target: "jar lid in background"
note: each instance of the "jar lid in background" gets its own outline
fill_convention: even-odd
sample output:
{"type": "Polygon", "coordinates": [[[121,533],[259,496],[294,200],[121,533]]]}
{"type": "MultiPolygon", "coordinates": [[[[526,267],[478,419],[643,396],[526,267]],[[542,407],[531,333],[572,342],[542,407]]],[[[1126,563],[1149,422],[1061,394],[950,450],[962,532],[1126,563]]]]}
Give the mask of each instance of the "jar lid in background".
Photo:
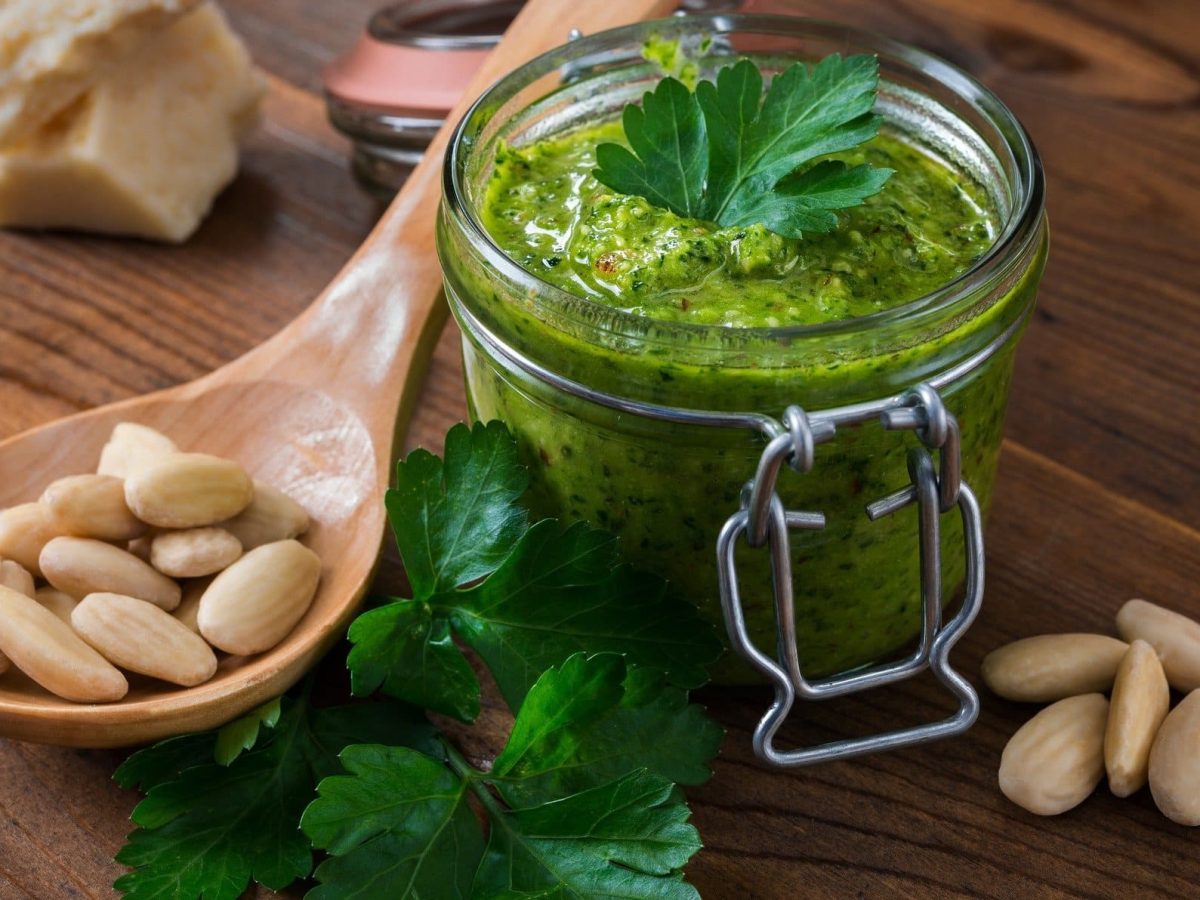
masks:
{"type": "MultiPolygon", "coordinates": [[[[371,18],[363,35],[351,50],[331,63],[323,73],[329,116],[333,125],[353,141],[352,168],[358,182],[370,192],[387,199],[397,191],[486,57],[523,5],[523,0],[408,0],[379,10],[371,18]]],[[[685,12],[727,12],[739,6],[738,0],[681,0],[680,9],[685,12]]]]}

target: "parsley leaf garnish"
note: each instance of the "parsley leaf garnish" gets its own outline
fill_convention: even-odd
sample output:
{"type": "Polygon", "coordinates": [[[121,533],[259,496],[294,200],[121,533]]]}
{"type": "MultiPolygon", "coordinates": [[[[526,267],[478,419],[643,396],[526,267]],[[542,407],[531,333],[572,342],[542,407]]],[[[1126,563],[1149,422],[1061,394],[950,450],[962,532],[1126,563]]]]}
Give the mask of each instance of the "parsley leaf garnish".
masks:
{"type": "Polygon", "coordinates": [[[317,709],[298,699],[285,698],[273,727],[263,716],[248,748],[225,766],[214,761],[218,736],[214,732],[170,740],[132,755],[114,776],[123,787],[138,785],[148,792],[130,816],[137,827],[116,860],[136,868],[114,884],[134,900],[169,897],[237,900],[252,878],[275,891],[312,872],[312,845],[297,829],[297,823],[319,779],[341,770],[336,755],[349,743],[370,741],[431,747],[432,726],[398,704],[367,704],[317,709]]]}
{"type": "Polygon", "coordinates": [[[319,784],[319,795],[306,810],[301,821],[305,833],[332,856],[318,867],[316,877],[322,883],[309,894],[309,900],[337,900],[350,896],[365,898],[469,897],[473,877],[484,850],[483,836],[466,800],[469,784],[439,761],[411,749],[373,745],[358,745],[345,748],[341,758],[348,775],[330,777],[319,784]]]}
{"type": "Polygon", "coordinates": [[[217,731],[175,738],[133,754],[114,776],[120,784],[148,792],[132,815],[137,827],[117,858],[133,868],[115,884],[135,900],[235,900],[252,879],[274,890],[315,874],[312,900],[456,898],[696,898],[681,869],[701,845],[679,786],[707,781],[723,731],[688,699],[687,688],[702,683],[721,645],[691,607],[666,595],[664,583],[617,564],[615,538],[580,524],[563,529],[550,520],[531,525],[519,499],[527,481],[512,434],[498,423],[456,428],[447,436],[445,461],[419,450],[402,463],[387,505],[416,597],[366,611],[352,625],[351,675],[358,694],[381,689],[414,705],[386,701],[320,709],[308,703],[308,686],[261,706],[217,731]],[[468,719],[479,712],[481,683],[453,635],[475,646],[516,714],[508,743],[489,769],[473,767],[417,706],[468,719]],[[313,873],[314,848],[326,854],[313,873]]]}
{"type": "Polygon", "coordinates": [[[802,168],[824,156],[856,147],[878,134],[881,118],[872,112],[879,79],[877,58],[869,54],[844,57],[834,53],[811,66],[797,62],[773,78],[764,96],[762,72],[747,58],[721,70],[714,81],[701,81],[693,93],[679,80],[666,76],[639,106],[628,105],[621,116],[628,146],[604,142],[597,147],[596,180],[621,193],[638,195],[679,215],[713,221],[722,226],[762,225],[784,237],[801,238],[805,232],[824,233],[837,227],[836,210],[855,206],[881,189],[893,170],[827,160],[802,168]]]}
{"type": "Polygon", "coordinates": [[[243,716],[223,726],[217,733],[214,757],[219,764],[229,766],[241,753],[254,747],[258,740],[262,727],[274,728],[278,723],[282,710],[282,698],[274,698],[243,716]]]}
{"type": "Polygon", "coordinates": [[[610,783],[545,805],[511,811],[493,819],[493,829],[487,852],[475,880],[474,897],[600,898],[619,897],[634,900],[698,900],[699,894],[678,871],[701,846],[698,833],[687,821],[689,812],[674,786],[665,780],[639,770],[610,783]]]}
{"type": "Polygon", "coordinates": [[[312,898],[468,897],[519,896],[689,898],[697,896],[678,871],[701,845],[674,783],[697,784],[706,780],[722,731],[656,672],[629,665],[617,654],[574,655],[536,680],[516,718],[508,743],[488,773],[472,767],[448,745],[441,760],[404,747],[353,746],[341,758],[348,773],[324,779],[302,820],[303,831],[332,856],[314,873],[321,884],[312,898]],[[466,801],[473,793],[488,815],[490,836],[485,850],[483,835],[466,801]]]}
{"type": "Polygon", "coordinates": [[[659,671],[639,666],[626,666],[615,653],[586,658],[576,654],[558,668],[551,668],[541,676],[518,716],[507,744],[493,764],[491,773],[503,798],[515,807],[537,804],[614,779],[642,767],[672,782],[691,785],[703,783],[711,775],[706,763],[716,752],[722,730],[705,717],[700,707],[688,704],[686,691],[670,685],[659,671]]]}
{"type": "Polygon", "coordinates": [[[645,93],[641,107],[631,104],[623,109],[622,124],[632,151],[616,143],[602,143],[597,148],[597,168],[593,174],[599,181],[623,193],[643,196],[653,204],[690,217],[705,218],[709,207],[704,189],[710,161],[704,117],[696,97],[680,80],[669,77],[662,79],[654,91],[645,93]]]}
{"type": "Polygon", "coordinates": [[[515,442],[501,422],[471,428],[461,424],[447,432],[443,461],[423,449],[414,450],[399,467],[396,488],[388,491],[385,500],[391,524],[402,552],[407,577],[417,597],[428,597],[488,575],[505,559],[527,526],[528,514],[519,501],[528,484],[528,473],[518,462],[515,442]]]}
{"type": "Polygon", "coordinates": [[[516,711],[539,674],[577,652],[620,651],[632,661],[664,669],[675,683],[690,689],[707,681],[706,668],[721,653],[721,644],[691,604],[668,596],[664,581],[619,565],[616,538],[580,523],[564,529],[549,519],[530,526],[517,500],[526,483],[514,440],[501,424],[454,427],[447,439],[444,464],[424,451],[416,451],[398,466],[397,485],[387,498],[402,557],[413,587],[414,599],[395,601],[361,615],[351,626],[349,665],[356,695],[380,689],[396,698],[469,722],[479,713],[479,682],[451,638],[451,630],[470,645],[488,665],[510,707],[516,711]],[[469,553],[469,563],[459,561],[459,553],[469,553]]]}

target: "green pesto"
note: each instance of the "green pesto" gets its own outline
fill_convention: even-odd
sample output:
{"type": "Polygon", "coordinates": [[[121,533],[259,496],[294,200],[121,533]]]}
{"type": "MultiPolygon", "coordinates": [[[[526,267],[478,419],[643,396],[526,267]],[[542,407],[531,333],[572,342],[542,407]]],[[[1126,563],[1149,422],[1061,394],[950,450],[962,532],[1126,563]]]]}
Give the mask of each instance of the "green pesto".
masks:
{"type": "Polygon", "coordinates": [[[896,170],[881,192],[860,206],[842,212],[838,230],[789,240],[758,226],[731,228],[679,216],[638,197],[614,193],[591,177],[596,144],[621,138],[620,126],[612,122],[522,148],[503,148],[497,158],[484,212],[487,230],[515,261],[556,286],[627,311],[665,321],[749,327],[816,324],[869,314],[914,299],[953,279],[986,251],[993,239],[993,223],[977,197],[949,169],[891,135],[882,134],[866,145],[835,157],[851,165],[867,163],[896,170]]]}
{"type": "MultiPolygon", "coordinates": [[[[615,125],[605,124],[519,148],[501,149],[479,214],[494,241],[522,267],[572,294],[669,323],[720,324],[735,336],[754,326],[799,325],[853,318],[905,302],[951,281],[989,248],[995,228],[993,212],[974,182],[885,133],[842,160],[888,166],[897,170],[882,192],[864,205],[841,213],[841,227],[831,234],[788,240],[758,228],[724,229],[655,209],[643,200],[611,194],[590,176],[595,143],[620,135],[615,125]]],[[[464,369],[471,412],[480,419],[503,419],[516,434],[531,470],[531,499],[537,513],[593,522],[619,534],[629,561],[664,575],[723,631],[716,587],[715,539],[761,453],[761,439],[750,433],[672,425],[623,415],[560,392],[506,365],[469,337],[464,341],[464,369]]],[[[733,353],[720,366],[698,361],[683,341],[622,342],[551,325],[527,294],[511,292],[445,231],[439,236],[450,292],[513,346],[555,371],[604,391],[670,405],[766,412],[776,416],[791,402],[813,409],[885,396],[961,358],[965,347],[978,347],[1020,318],[1032,303],[1044,256],[1040,251],[998,301],[932,335],[799,346],[733,353]]],[[[778,486],[787,508],[823,511],[828,528],[793,536],[797,624],[806,672],[823,675],[882,659],[918,634],[921,625],[915,510],[870,523],[863,506],[907,483],[906,455],[917,439],[868,424],[842,429],[833,443],[819,447],[814,472],[803,477],[785,470],[778,486]]],[[[1001,441],[1012,356],[1012,343],[969,377],[942,393],[962,426],[963,472],[987,508],[1001,441]]],[[[762,551],[741,548],[739,570],[749,629],[761,648],[774,647],[769,568],[762,551]]],[[[946,595],[963,580],[961,529],[955,515],[943,517],[946,595]]],[[[715,675],[718,682],[745,681],[748,671],[731,661],[715,675]]]]}

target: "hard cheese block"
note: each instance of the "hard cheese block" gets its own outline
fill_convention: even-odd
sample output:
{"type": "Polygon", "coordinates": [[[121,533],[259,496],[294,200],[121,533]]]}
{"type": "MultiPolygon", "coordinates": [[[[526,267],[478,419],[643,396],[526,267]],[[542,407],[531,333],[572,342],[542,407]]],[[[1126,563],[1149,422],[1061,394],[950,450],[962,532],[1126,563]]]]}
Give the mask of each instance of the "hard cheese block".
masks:
{"type": "Polygon", "coordinates": [[[197,6],[200,0],[0,0],[0,145],[21,140],[105,77],[122,59],[169,26],[184,13],[197,6]]]}
{"type": "Polygon", "coordinates": [[[248,53],[216,7],[208,3],[185,16],[128,57],[102,81],[20,143],[0,149],[0,225],[71,228],[178,242],[194,232],[217,194],[236,174],[239,140],[256,121],[265,83],[253,68],[248,53]]]}

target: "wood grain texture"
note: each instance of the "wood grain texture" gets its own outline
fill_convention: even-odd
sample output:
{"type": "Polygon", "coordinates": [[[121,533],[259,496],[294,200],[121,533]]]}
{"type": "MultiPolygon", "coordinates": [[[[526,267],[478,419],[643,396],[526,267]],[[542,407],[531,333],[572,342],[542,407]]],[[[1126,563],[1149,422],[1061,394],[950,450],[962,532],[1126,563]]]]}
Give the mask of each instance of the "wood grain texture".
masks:
{"type": "MultiPolygon", "coordinates": [[[[777,0],[771,6],[874,27],[942,54],[981,78],[1015,108],[1040,147],[1048,172],[1053,245],[1038,314],[1019,355],[996,504],[989,530],[988,593],[982,615],[954,655],[975,684],[982,654],[1004,640],[1050,630],[1111,629],[1112,614],[1129,596],[1144,596],[1200,616],[1200,294],[1200,195],[1199,21],[1190,2],[904,0],[900,2],[777,0]]],[[[324,122],[314,69],[354,35],[375,3],[232,0],[229,13],[273,78],[267,125],[252,141],[241,174],[196,238],[180,249],[78,236],[0,234],[0,436],[72,411],[187,380],[239,355],[293,318],[344,263],[379,214],[376,205],[353,189],[344,165],[344,146],[324,122]]],[[[714,780],[691,795],[706,846],[689,873],[706,898],[885,897],[1194,897],[1200,880],[1200,836],[1163,820],[1146,792],[1118,801],[1102,789],[1076,811],[1048,821],[1026,814],[1005,801],[994,785],[1001,747],[1032,709],[984,695],[983,716],[969,736],[929,747],[786,775],[767,773],[752,762],[747,735],[765,699],[758,693],[706,691],[702,698],[730,730],[714,780]]],[[[107,777],[123,755],[0,742],[0,898],[108,897],[133,795],[116,790],[107,777]]],[[[881,693],[802,707],[783,738],[810,741],[875,729],[946,710],[932,684],[922,680],[881,693]]],[[[435,450],[447,426],[464,415],[455,335],[448,331],[439,344],[409,440],[435,450]]],[[[494,708],[471,752],[486,756],[505,725],[494,708]]],[[[402,575],[391,557],[380,570],[379,590],[392,590],[402,575]]]]}

